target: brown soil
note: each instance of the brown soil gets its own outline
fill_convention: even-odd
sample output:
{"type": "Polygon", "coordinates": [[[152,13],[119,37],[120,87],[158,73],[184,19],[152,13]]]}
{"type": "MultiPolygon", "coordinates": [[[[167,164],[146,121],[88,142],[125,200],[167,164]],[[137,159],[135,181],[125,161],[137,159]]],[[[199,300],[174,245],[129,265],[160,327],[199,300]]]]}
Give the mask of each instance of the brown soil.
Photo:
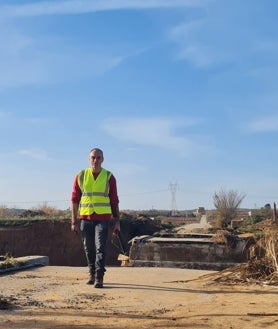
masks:
{"type": "Polygon", "coordinates": [[[211,328],[215,329],[238,328],[278,328],[277,286],[269,286],[261,284],[249,284],[225,285],[214,281],[214,276],[217,272],[184,269],[160,268],[108,267],[105,279],[105,286],[102,290],[86,285],[87,275],[87,267],[46,266],[0,276],[0,328],[8,329],[13,328],[59,329],[70,328],[84,329],[91,328],[97,329],[148,328],[211,328]]]}

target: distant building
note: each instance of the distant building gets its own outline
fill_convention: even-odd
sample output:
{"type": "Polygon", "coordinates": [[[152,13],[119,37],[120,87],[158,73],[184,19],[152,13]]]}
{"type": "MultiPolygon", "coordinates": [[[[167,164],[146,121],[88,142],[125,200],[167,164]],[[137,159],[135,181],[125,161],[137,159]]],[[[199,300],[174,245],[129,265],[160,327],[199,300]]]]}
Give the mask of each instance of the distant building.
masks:
{"type": "Polygon", "coordinates": [[[198,207],[196,211],[196,215],[205,215],[206,212],[204,207],[198,207]]]}

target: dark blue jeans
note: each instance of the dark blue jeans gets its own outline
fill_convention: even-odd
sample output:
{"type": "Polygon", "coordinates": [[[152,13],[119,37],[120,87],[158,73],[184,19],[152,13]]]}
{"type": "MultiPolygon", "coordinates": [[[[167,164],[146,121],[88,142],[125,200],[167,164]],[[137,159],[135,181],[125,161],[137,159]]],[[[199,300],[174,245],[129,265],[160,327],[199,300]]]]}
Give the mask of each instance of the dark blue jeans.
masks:
{"type": "Polygon", "coordinates": [[[106,270],[105,268],[106,248],[107,237],[108,235],[109,221],[95,221],[81,220],[80,227],[85,254],[90,273],[95,273],[99,276],[103,276],[106,270]]]}

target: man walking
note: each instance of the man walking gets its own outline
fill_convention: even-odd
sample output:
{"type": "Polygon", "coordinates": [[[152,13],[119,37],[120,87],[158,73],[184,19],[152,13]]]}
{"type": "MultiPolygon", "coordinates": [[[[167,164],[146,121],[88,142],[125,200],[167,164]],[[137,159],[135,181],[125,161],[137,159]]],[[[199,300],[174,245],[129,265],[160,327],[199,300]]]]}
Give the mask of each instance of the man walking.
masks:
{"type": "Polygon", "coordinates": [[[80,229],[85,253],[89,271],[89,279],[87,283],[95,286],[95,288],[103,288],[103,279],[105,271],[106,244],[107,240],[109,225],[112,218],[114,223],[113,230],[113,234],[120,232],[119,211],[119,201],[117,191],[117,185],[116,180],[112,173],[101,167],[104,159],[102,150],[98,148],[93,148],[89,154],[90,167],[80,171],[75,178],[71,197],[72,205],[71,231],[78,232],[78,217],[80,221],[80,229]]]}

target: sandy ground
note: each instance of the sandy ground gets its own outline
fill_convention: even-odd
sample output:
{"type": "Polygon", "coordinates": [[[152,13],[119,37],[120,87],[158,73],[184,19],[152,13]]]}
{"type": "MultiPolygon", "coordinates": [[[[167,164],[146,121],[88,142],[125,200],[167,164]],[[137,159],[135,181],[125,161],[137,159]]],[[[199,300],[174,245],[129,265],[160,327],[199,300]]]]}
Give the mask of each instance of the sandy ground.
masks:
{"type": "Polygon", "coordinates": [[[106,272],[104,289],[99,289],[86,285],[87,275],[87,269],[78,267],[62,267],[46,266],[7,274],[0,276],[0,328],[39,328],[57,329],[68,328],[84,329],[89,328],[99,329],[148,328],[211,328],[215,329],[222,328],[278,328],[278,287],[258,285],[221,285],[214,282],[206,275],[213,272],[196,270],[164,268],[109,267],[106,272]]]}

